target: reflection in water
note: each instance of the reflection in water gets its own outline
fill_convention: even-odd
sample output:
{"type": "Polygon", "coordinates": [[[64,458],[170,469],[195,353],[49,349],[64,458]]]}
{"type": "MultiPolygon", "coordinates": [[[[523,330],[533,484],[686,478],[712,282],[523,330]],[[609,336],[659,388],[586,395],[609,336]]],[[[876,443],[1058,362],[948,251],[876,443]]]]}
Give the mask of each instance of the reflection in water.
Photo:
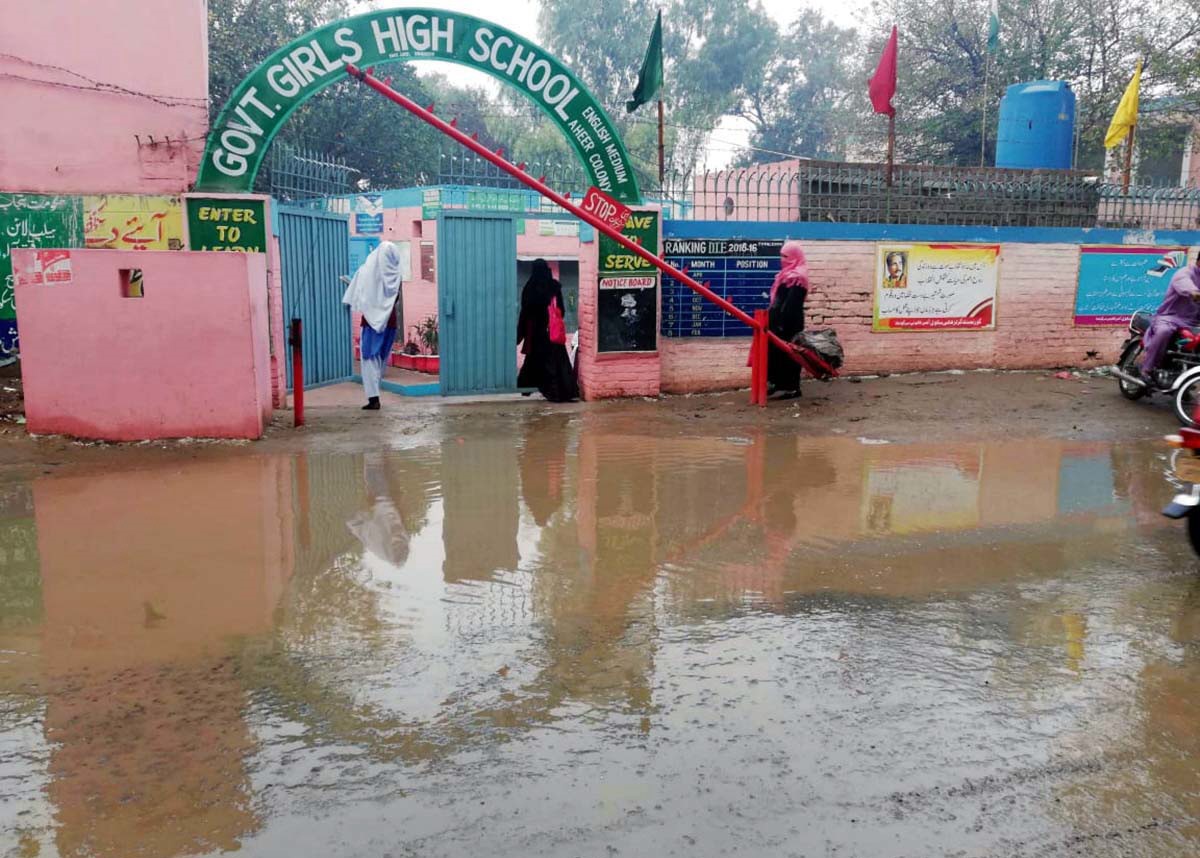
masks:
{"type": "Polygon", "coordinates": [[[240,839],[258,829],[245,762],[254,742],[243,716],[245,696],[228,641],[233,636],[266,634],[287,578],[292,547],[285,460],[238,459],[219,464],[177,466],[93,477],[41,479],[33,484],[41,578],[43,621],[38,683],[44,702],[43,728],[49,749],[47,799],[54,807],[54,846],[61,855],[170,856],[237,848],[240,839]]]}
{"type": "Polygon", "coordinates": [[[1195,845],[1200,744],[1195,726],[1200,589],[1173,569],[1189,557],[1180,535],[1151,514],[1166,491],[1156,450],[1048,440],[951,446],[885,445],[774,434],[665,436],[613,413],[547,414],[402,453],[250,457],[77,477],[45,477],[0,496],[0,595],[0,785],[0,822],[29,854],[183,856],[233,850],[272,856],[301,841],[323,855],[376,853],[381,838],[419,854],[514,853],[534,843],[556,852],[647,854],[684,844],[693,855],[728,851],[884,854],[899,840],[914,854],[1057,854],[1081,837],[1096,854],[1180,855],[1195,845]]]}
{"type": "Polygon", "coordinates": [[[443,500],[444,579],[449,583],[467,580],[489,581],[496,573],[515,570],[519,562],[517,543],[518,519],[516,450],[510,438],[450,438],[441,443],[441,476],[443,500]]]}
{"type": "Polygon", "coordinates": [[[386,457],[381,452],[364,455],[364,481],[366,489],[368,508],[353,515],[348,523],[349,529],[361,543],[364,551],[386,563],[398,566],[403,565],[409,554],[409,535],[388,481],[386,457]]]}
{"type": "Polygon", "coordinates": [[[533,418],[526,429],[519,454],[521,492],[524,501],[538,527],[545,528],[554,514],[563,506],[564,498],[570,415],[551,413],[533,418]]]}

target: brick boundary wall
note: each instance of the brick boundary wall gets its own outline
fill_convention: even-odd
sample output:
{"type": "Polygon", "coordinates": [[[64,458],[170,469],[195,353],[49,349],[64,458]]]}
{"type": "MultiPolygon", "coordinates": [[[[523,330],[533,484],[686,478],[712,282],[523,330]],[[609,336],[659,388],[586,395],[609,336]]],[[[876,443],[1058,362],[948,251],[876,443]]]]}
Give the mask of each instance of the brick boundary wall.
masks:
{"type": "MultiPolygon", "coordinates": [[[[1194,259],[1200,234],[1106,234],[1112,231],[1033,229],[973,231],[959,227],[892,228],[825,224],[823,233],[879,233],[877,237],[859,240],[805,239],[806,224],[732,224],[667,221],[667,237],[796,238],[804,244],[809,263],[812,287],[807,307],[808,327],[836,329],[847,354],[845,373],[862,374],[959,369],[1024,369],[1111,365],[1126,331],[1124,327],[1075,327],[1073,320],[1081,244],[1159,243],[1188,245],[1194,259]],[[871,330],[877,241],[935,241],[1001,243],[995,331],[876,333],[871,330]]],[[[670,393],[704,392],[749,386],[750,372],[746,364],[751,338],[662,338],[661,390],[670,393]]]]}

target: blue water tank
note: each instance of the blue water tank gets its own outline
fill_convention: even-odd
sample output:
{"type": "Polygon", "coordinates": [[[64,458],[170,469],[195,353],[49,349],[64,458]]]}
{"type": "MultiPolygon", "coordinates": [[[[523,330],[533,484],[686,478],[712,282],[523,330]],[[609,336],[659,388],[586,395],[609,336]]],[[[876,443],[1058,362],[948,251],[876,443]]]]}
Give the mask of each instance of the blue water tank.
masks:
{"type": "Polygon", "coordinates": [[[1071,169],[1075,117],[1076,97],[1066,82],[1044,80],[1010,85],[1000,103],[995,162],[996,167],[1028,169],[1071,169]]]}

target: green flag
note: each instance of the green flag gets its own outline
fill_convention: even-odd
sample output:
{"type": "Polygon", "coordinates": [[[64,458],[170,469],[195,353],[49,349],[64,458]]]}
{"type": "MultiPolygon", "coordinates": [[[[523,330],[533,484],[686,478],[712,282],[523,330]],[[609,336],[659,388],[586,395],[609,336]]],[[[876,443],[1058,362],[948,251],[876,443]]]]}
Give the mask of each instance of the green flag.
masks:
{"type": "Polygon", "coordinates": [[[638,82],[632,97],[626,104],[626,112],[632,112],[642,105],[653,99],[660,89],[663,81],[662,33],[662,17],[661,10],[657,14],[655,23],[640,72],[638,82]]]}
{"type": "Polygon", "coordinates": [[[996,53],[999,47],[1000,27],[1000,23],[998,11],[998,0],[991,0],[988,22],[987,47],[988,53],[996,53]]]}

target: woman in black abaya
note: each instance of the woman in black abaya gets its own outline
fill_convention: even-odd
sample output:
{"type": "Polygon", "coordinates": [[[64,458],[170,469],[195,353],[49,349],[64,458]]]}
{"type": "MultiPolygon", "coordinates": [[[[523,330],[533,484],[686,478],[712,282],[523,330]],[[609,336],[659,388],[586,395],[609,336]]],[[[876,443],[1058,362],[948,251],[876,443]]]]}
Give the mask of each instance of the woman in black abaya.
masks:
{"type": "Polygon", "coordinates": [[[561,284],[554,278],[547,262],[540,258],[533,263],[531,275],[522,292],[517,337],[524,359],[518,377],[518,388],[536,388],[548,401],[567,402],[578,398],[578,385],[565,344],[552,342],[550,335],[550,306],[554,302],[561,317],[565,310],[561,284]]]}

